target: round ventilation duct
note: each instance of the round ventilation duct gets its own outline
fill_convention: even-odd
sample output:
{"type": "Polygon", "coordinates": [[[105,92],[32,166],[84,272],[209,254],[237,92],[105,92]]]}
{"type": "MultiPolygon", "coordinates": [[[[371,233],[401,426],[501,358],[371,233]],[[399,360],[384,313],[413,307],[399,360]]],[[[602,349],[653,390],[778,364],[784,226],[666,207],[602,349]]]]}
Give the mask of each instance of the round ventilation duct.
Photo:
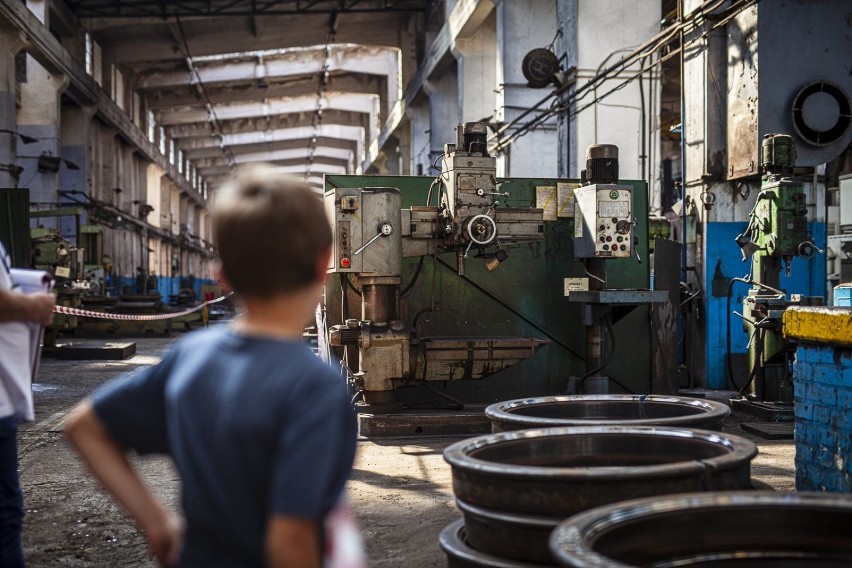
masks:
{"type": "Polygon", "coordinates": [[[807,85],[798,92],[793,101],[792,108],[792,121],[797,134],[807,143],[820,147],[829,145],[843,138],[852,122],[852,108],[848,97],[841,88],[834,84],[826,81],[819,81],[807,85]]]}

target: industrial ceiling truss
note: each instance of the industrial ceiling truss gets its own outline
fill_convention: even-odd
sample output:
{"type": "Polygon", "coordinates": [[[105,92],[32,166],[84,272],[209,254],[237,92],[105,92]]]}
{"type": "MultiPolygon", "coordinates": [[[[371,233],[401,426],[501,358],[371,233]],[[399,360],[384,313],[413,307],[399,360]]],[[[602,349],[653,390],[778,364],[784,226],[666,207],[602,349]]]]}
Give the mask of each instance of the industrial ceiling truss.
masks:
{"type": "Polygon", "coordinates": [[[424,0],[253,0],[181,0],[168,2],[160,0],[67,0],[67,4],[78,18],[107,18],[111,17],[128,18],[172,17],[176,16],[189,17],[243,16],[292,15],[312,13],[362,12],[424,12],[428,3],[424,0]]]}

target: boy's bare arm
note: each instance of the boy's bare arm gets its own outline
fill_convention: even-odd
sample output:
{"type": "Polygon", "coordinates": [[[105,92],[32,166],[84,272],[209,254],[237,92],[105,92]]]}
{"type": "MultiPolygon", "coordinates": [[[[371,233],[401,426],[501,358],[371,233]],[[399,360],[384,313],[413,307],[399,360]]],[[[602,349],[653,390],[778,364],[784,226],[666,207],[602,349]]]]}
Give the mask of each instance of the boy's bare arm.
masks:
{"type": "Polygon", "coordinates": [[[271,568],[321,568],[321,554],[319,546],[319,535],[316,521],[287,517],[278,515],[271,518],[267,523],[266,536],[266,545],[267,565],[271,568]]]}
{"type": "Polygon", "coordinates": [[[157,500],[129,462],[124,451],[110,436],[98,417],[90,401],[85,401],[74,409],[66,424],[65,434],[77,450],[93,474],[127,511],[145,534],[152,552],[163,566],[171,566],[176,563],[181,546],[183,529],[181,520],[170,512],[157,500]]]}

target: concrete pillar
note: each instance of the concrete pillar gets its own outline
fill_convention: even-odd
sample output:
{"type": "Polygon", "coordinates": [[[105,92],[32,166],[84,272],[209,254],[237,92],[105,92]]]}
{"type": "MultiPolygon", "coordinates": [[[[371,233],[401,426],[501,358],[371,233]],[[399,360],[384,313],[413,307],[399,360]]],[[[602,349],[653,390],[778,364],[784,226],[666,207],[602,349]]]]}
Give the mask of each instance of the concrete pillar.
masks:
{"type": "MultiPolygon", "coordinates": [[[[608,143],[619,145],[620,178],[625,179],[641,179],[644,159],[644,169],[653,183],[658,171],[658,133],[648,137],[643,157],[641,128],[642,120],[642,101],[637,79],[584,110],[579,109],[611,90],[640,69],[638,64],[604,83],[570,108],[576,114],[560,127],[560,151],[568,176],[575,177],[584,168],[586,147],[591,144],[608,143]]],[[[565,55],[564,68],[577,67],[577,87],[582,86],[602,70],[658,33],[661,9],[659,0],[636,2],[625,0],[601,0],[597,2],[579,2],[575,0],[558,0],[557,7],[562,34],[557,41],[557,55],[565,55]]],[[[658,83],[658,78],[648,78],[644,82],[646,120],[650,123],[657,115],[657,103],[650,99],[651,81],[658,83]]]]}
{"type": "MultiPolygon", "coordinates": [[[[61,95],[68,83],[67,78],[62,75],[49,72],[31,56],[26,55],[26,81],[21,83],[21,106],[18,113],[18,133],[35,138],[37,142],[19,150],[17,157],[18,164],[22,169],[20,184],[30,188],[30,200],[43,208],[58,203],[58,188],[59,172],[67,167],[63,162],[54,160],[61,158],[60,143],[61,95]],[[38,165],[40,156],[52,157],[55,162],[49,167],[40,169],[38,165]]],[[[44,219],[44,226],[51,226],[51,220],[44,219]]]]}
{"type": "Polygon", "coordinates": [[[397,159],[400,175],[412,175],[410,158],[411,154],[411,134],[409,128],[399,128],[397,134],[398,140],[396,160],[397,159]]]}
{"type": "MultiPolygon", "coordinates": [[[[75,205],[85,201],[84,195],[89,195],[89,166],[88,151],[91,122],[96,110],[95,107],[82,107],[68,105],[61,107],[60,132],[60,148],[59,153],[65,161],[60,167],[58,178],[58,190],[63,193],[56,199],[60,205],[75,205]]],[[[76,244],[75,226],[74,220],[69,218],[62,218],[60,222],[60,231],[63,236],[76,244]]],[[[83,211],[80,221],[81,225],[88,223],[87,212],[83,211]]]]}
{"type": "Polygon", "coordinates": [[[17,186],[18,178],[15,172],[15,157],[19,142],[15,134],[17,130],[16,119],[15,91],[16,87],[15,74],[15,56],[24,44],[19,33],[0,29],[0,187],[9,188],[17,186]]]}
{"type": "Polygon", "coordinates": [[[407,109],[410,128],[410,154],[411,158],[410,169],[411,175],[430,175],[430,150],[431,146],[429,101],[424,98],[419,102],[410,104],[407,109]]]}
{"type": "Polygon", "coordinates": [[[457,72],[454,63],[438,78],[425,82],[424,87],[429,96],[430,140],[430,154],[429,166],[442,153],[444,144],[456,142],[456,130],[459,120],[457,72]]]}
{"type": "MultiPolygon", "coordinates": [[[[557,19],[561,32],[556,39],[556,53],[563,58],[562,67],[566,69],[577,69],[577,49],[576,34],[578,14],[578,0],[556,0],[557,19]]],[[[577,142],[577,123],[569,117],[568,113],[562,113],[558,118],[558,138],[559,142],[557,151],[558,175],[562,178],[576,177],[579,170],[577,166],[577,153],[575,149],[577,142]]],[[[563,94],[563,98],[571,94],[574,88],[570,88],[563,94]]]]}
{"type": "Polygon", "coordinates": [[[402,175],[400,144],[399,139],[392,135],[387,141],[374,166],[377,170],[379,175],[402,175]]]}
{"type": "Polygon", "coordinates": [[[496,18],[492,12],[472,35],[456,39],[453,51],[457,62],[458,84],[457,92],[459,117],[458,122],[492,121],[496,110],[497,66],[497,49],[496,18]]]}
{"type": "MultiPolygon", "coordinates": [[[[497,38],[496,81],[498,111],[496,117],[498,122],[505,123],[513,120],[543,97],[548,90],[529,88],[522,72],[522,62],[525,55],[533,49],[548,45],[555,35],[557,28],[557,16],[556,3],[552,0],[530,0],[523,2],[496,0],[496,30],[497,38]]],[[[498,156],[498,175],[518,177],[556,177],[558,173],[558,160],[557,123],[555,117],[546,121],[539,127],[516,140],[498,156]]]]}

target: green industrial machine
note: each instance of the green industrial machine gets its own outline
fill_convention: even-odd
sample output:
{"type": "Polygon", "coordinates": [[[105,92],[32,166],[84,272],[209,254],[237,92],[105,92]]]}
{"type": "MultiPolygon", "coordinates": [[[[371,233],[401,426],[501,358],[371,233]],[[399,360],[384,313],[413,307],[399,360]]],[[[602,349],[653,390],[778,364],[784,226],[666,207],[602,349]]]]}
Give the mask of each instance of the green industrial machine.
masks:
{"type": "Polygon", "coordinates": [[[744,329],[749,336],[748,351],[749,370],[748,382],[744,387],[748,400],[742,407],[768,419],[781,420],[792,418],[793,385],[791,371],[795,346],[783,338],[781,321],[785,309],[792,305],[822,305],[822,298],[797,295],[788,296],[780,287],[781,270],[789,277],[793,257],[812,258],[818,250],[808,231],[806,197],[802,183],[791,177],[797,153],[791,135],[767,134],[762,143],[761,154],[765,174],[757,200],[750,215],[746,231],[735,239],[742,251],[744,260],[751,259],[751,288],[743,301],[744,329]]]}
{"type": "MultiPolygon", "coordinates": [[[[446,395],[473,404],[528,396],[565,393],[570,376],[582,376],[588,372],[583,302],[569,300],[572,284],[587,277],[583,262],[574,259],[574,207],[567,205],[579,180],[496,178],[475,131],[459,131],[459,143],[447,145],[441,176],[448,189],[435,189],[436,178],[396,176],[325,176],[326,203],[337,236],[325,301],[325,323],[333,350],[353,374],[353,383],[364,388],[371,411],[397,400],[409,407],[447,403],[446,395]],[[394,365],[375,364],[380,359],[394,359],[394,365]]],[[[647,304],[628,311],[618,308],[608,349],[615,347],[616,357],[606,356],[609,392],[651,393],[650,321],[647,304]]],[[[643,182],[621,181],[629,188],[637,224],[629,226],[636,243],[629,256],[607,259],[608,287],[626,290],[648,289],[648,253],[647,190],[643,182]]]]}

